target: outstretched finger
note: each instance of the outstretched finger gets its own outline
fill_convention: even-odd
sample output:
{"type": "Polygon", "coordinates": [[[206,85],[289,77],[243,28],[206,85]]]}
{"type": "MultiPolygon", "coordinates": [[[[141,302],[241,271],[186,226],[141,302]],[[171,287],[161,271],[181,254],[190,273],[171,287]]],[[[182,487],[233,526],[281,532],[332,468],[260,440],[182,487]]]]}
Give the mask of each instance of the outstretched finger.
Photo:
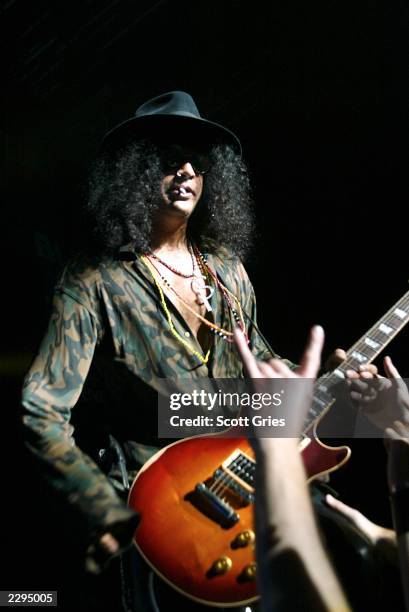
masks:
{"type": "MultiPolygon", "coordinates": [[[[401,436],[392,428],[394,427],[387,427],[384,432],[385,440],[385,444],[391,440],[400,440],[401,436]]],[[[388,444],[387,446],[387,450],[389,450],[390,446],[388,444]]]]}
{"type": "Polygon", "coordinates": [[[320,326],[316,325],[311,329],[306,348],[302,357],[300,367],[298,371],[299,375],[308,378],[315,378],[319,369],[321,360],[321,356],[324,340],[324,329],[320,326]]]}
{"type": "Polygon", "coordinates": [[[242,362],[243,364],[246,375],[250,378],[258,378],[263,377],[258,367],[257,362],[248,346],[247,342],[244,335],[240,329],[237,326],[234,330],[234,340],[242,362]]]}
{"type": "Polygon", "coordinates": [[[384,360],[384,365],[386,373],[389,378],[401,378],[401,377],[398,370],[394,365],[391,358],[387,355],[384,360]]]}
{"type": "Polygon", "coordinates": [[[398,440],[407,444],[409,440],[409,430],[408,426],[399,421],[395,421],[392,426],[385,429],[385,438],[392,440],[398,440]]]}
{"type": "Polygon", "coordinates": [[[387,355],[384,359],[384,365],[386,373],[389,379],[390,378],[395,379],[399,379],[401,378],[400,374],[398,370],[393,363],[391,358],[387,355]]]}
{"type": "Polygon", "coordinates": [[[358,512],[356,509],[349,506],[338,499],[329,494],[325,496],[326,503],[338,511],[343,514],[352,521],[356,523],[358,512]]]}
{"type": "Polygon", "coordinates": [[[389,379],[393,379],[397,385],[399,387],[406,392],[408,391],[405,384],[401,377],[400,373],[393,363],[391,358],[387,355],[384,359],[384,365],[385,371],[389,379]]]}

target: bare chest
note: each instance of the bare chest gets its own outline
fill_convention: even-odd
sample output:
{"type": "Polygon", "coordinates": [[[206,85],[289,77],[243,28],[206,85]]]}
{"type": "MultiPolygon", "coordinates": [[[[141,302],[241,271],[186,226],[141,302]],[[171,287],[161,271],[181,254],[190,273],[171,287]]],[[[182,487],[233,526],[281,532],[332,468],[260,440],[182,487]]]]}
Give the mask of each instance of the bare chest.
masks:
{"type": "Polygon", "coordinates": [[[177,308],[197,338],[197,336],[204,322],[198,317],[206,317],[207,311],[203,303],[201,305],[196,291],[192,288],[192,279],[187,279],[173,276],[173,278],[167,277],[169,287],[165,285],[165,291],[167,296],[177,308]]]}

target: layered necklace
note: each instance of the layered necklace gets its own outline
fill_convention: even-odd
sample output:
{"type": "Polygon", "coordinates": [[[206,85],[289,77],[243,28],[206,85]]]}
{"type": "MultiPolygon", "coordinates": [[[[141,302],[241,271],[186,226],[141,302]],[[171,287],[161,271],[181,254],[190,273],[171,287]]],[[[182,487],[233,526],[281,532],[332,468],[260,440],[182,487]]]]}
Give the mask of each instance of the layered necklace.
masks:
{"type": "Polygon", "coordinates": [[[236,325],[240,327],[248,342],[241,305],[237,297],[228,290],[220,281],[217,275],[210,267],[205,257],[196,246],[189,246],[192,263],[192,272],[188,274],[175,268],[151,252],[140,257],[147,267],[160,295],[161,304],[165,313],[172,335],[203,363],[207,363],[210,353],[209,349],[205,356],[200,353],[185,340],[175,329],[165,298],[161,283],[171,291],[184,306],[216,335],[228,342],[233,343],[233,332],[220,327],[197,312],[190,305],[176,290],[166,278],[162,275],[155,262],[158,262],[176,275],[191,280],[191,287],[196,296],[196,304],[204,304],[207,312],[211,312],[212,308],[209,301],[214,293],[214,288],[207,284],[212,281],[220,292],[236,325]]]}
{"type": "MultiPolygon", "coordinates": [[[[197,274],[196,270],[197,262],[196,264],[195,255],[192,246],[189,245],[189,251],[192,263],[192,273],[187,274],[175,268],[163,260],[154,253],[150,253],[147,257],[152,258],[160,263],[174,274],[187,279],[191,278],[191,287],[196,296],[196,302],[200,305],[204,304],[207,312],[211,312],[212,310],[209,300],[212,296],[214,292],[213,288],[205,284],[206,276],[201,273],[197,274]]],[[[156,266],[154,266],[163,281],[165,282],[166,286],[174,292],[178,298],[183,300],[177,293],[167,280],[160,273],[156,266]]],[[[196,312],[190,309],[193,313],[197,314],[196,312]]]]}

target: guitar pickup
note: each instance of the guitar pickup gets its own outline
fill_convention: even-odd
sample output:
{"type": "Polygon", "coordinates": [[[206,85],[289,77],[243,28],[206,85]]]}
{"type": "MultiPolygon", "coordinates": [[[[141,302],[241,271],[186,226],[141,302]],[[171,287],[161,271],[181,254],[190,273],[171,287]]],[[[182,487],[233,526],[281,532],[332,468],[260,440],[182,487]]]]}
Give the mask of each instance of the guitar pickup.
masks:
{"type": "Polygon", "coordinates": [[[198,483],[195,488],[195,493],[205,504],[207,510],[206,514],[208,515],[219,523],[225,528],[231,527],[239,521],[239,515],[226,501],[222,499],[215,493],[208,488],[205,483],[198,483]]]}

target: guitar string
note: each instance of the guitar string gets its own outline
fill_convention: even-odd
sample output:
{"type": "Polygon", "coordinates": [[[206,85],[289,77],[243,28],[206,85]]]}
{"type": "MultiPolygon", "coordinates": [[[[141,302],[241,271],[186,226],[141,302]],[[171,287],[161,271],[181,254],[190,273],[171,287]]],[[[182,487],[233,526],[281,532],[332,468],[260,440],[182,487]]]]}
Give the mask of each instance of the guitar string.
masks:
{"type": "MultiPolygon", "coordinates": [[[[209,489],[210,491],[216,495],[220,495],[219,494],[223,488],[223,486],[225,483],[226,478],[230,483],[233,482],[233,478],[229,477],[227,473],[223,472],[222,472],[220,476],[216,477],[213,483],[209,489]]],[[[235,459],[233,463],[237,461],[237,459],[235,459]]],[[[231,463],[228,468],[231,469],[230,467],[231,463]]]]}
{"type": "MultiPolygon", "coordinates": [[[[220,497],[223,495],[228,488],[231,488],[231,484],[236,482],[234,478],[230,477],[226,474],[224,478],[222,477],[219,488],[214,493],[220,497]]],[[[242,466],[238,465],[236,466],[237,470],[232,470],[235,475],[241,477],[244,472],[245,475],[245,471],[246,467],[245,464],[242,466]]],[[[242,461],[246,462],[246,458],[243,458],[242,461]]]]}
{"type": "Polygon", "coordinates": [[[221,474],[218,476],[216,476],[212,484],[209,488],[210,491],[216,495],[220,495],[218,494],[223,490],[223,486],[225,483],[225,479],[229,480],[229,482],[233,482],[233,479],[225,472],[223,472],[223,468],[219,468],[221,469],[221,474]]]}
{"type": "MultiPolygon", "coordinates": [[[[218,477],[210,488],[213,493],[220,496],[229,488],[231,484],[235,482],[235,479],[230,476],[226,473],[224,473],[219,477],[218,477]],[[214,486],[217,484],[218,486],[214,486]]],[[[245,473],[247,458],[244,456],[242,454],[237,464],[238,459],[234,459],[235,467],[231,467],[229,464],[229,470],[234,474],[240,477],[242,473],[246,474],[245,473]],[[244,466],[239,463],[243,464],[244,461],[244,466]]]]}
{"type": "MultiPolygon", "coordinates": [[[[216,479],[215,485],[218,485],[211,491],[220,498],[223,499],[221,496],[228,490],[235,481],[233,478],[226,473],[222,473],[222,475],[216,479]]],[[[240,475],[237,472],[236,475],[240,475]]]]}

